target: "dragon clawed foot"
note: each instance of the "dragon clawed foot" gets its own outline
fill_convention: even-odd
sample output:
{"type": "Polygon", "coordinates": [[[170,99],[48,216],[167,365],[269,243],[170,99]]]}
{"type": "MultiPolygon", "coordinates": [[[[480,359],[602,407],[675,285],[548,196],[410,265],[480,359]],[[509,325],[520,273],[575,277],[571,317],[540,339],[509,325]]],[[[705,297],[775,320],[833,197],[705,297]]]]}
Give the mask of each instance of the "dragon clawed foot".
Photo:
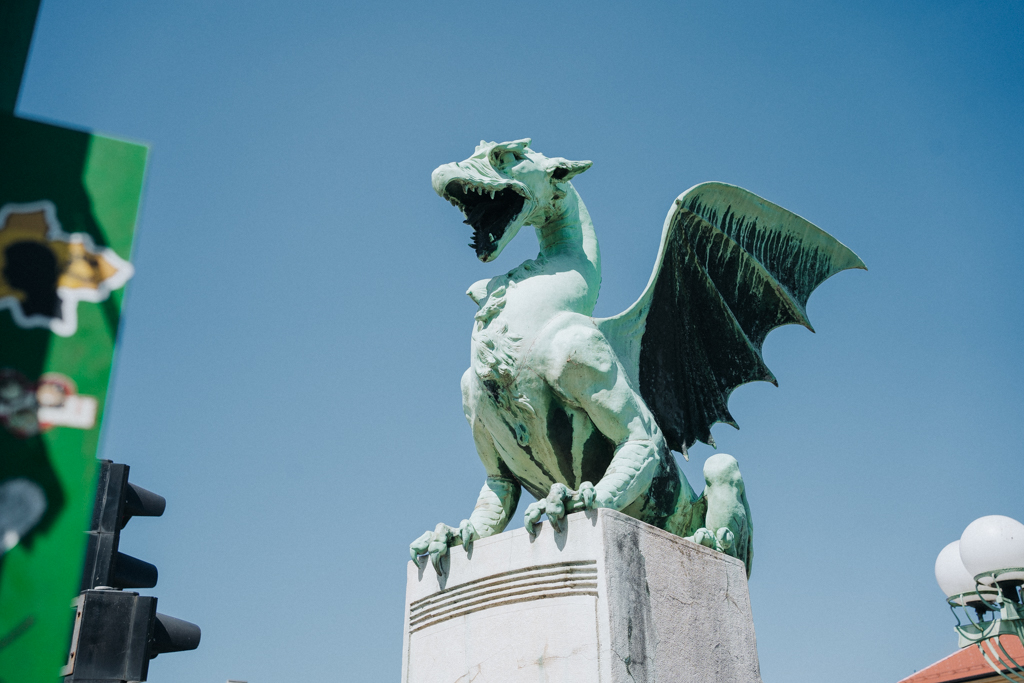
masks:
{"type": "Polygon", "coordinates": [[[578,491],[573,491],[563,484],[553,484],[546,498],[535,502],[529,505],[525,513],[524,523],[526,528],[531,535],[535,534],[534,525],[539,522],[541,517],[546,514],[553,528],[558,532],[563,531],[562,521],[566,515],[575,512],[595,508],[596,492],[594,486],[589,482],[583,482],[578,491]]]}
{"type": "Polygon", "coordinates": [[[696,530],[694,534],[686,539],[696,543],[719,551],[728,553],[733,546],[735,541],[735,534],[727,527],[721,527],[715,532],[707,528],[702,527],[696,530]]]}
{"type": "Polygon", "coordinates": [[[442,523],[438,524],[434,531],[428,531],[416,539],[409,547],[412,561],[418,563],[419,556],[428,555],[436,573],[441,576],[443,572],[441,564],[443,557],[448,554],[448,548],[460,545],[468,547],[479,537],[472,523],[468,519],[463,521],[457,529],[442,523]]]}

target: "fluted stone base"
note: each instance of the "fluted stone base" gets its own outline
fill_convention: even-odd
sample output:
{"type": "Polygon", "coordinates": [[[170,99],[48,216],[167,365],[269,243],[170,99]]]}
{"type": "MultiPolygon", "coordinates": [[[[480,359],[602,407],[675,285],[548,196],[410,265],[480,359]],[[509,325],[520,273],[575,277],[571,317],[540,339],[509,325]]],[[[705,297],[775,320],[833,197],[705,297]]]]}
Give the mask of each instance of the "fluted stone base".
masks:
{"type": "Polygon", "coordinates": [[[462,548],[452,548],[445,575],[438,578],[428,561],[421,566],[409,562],[402,683],[507,683],[517,682],[584,683],[761,683],[744,566],[740,561],[690,542],[616,512],[603,509],[569,516],[566,530],[557,534],[546,521],[533,540],[522,528],[475,542],[470,554],[462,548]]]}

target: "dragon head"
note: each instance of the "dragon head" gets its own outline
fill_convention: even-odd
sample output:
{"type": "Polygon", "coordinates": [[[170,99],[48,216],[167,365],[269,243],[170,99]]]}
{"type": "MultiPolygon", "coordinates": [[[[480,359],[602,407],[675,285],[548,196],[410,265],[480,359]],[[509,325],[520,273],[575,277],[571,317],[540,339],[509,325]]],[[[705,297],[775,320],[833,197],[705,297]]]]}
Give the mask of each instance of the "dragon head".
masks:
{"type": "Polygon", "coordinates": [[[481,141],[470,158],[438,167],[432,174],[432,186],[437,193],[462,211],[466,218],[464,222],[473,228],[472,247],[481,261],[488,262],[494,260],[524,224],[538,226],[557,214],[557,202],[566,196],[566,185],[571,178],[589,168],[591,161],[572,161],[562,158],[549,158],[530,149],[530,138],[501,143],[481,141]]]}

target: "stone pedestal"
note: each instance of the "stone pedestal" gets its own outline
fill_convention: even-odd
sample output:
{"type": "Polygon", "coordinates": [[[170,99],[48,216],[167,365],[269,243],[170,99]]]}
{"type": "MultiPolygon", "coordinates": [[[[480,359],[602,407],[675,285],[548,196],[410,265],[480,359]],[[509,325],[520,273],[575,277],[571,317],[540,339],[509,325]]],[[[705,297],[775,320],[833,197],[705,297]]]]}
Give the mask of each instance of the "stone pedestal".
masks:
{"type": "Polygon", "coordinates": [[[545,521],[534,539],[520,529],[477,541],[469,554],[462,547],[452,549],[445,576],[437,576],[429,562],[408,565],[402,683],[654,683],[761,683],[744,566],[741,561],[690,542],[616,512],[603,509],[569,516],[565,531],[558,533],[545,521]]]}

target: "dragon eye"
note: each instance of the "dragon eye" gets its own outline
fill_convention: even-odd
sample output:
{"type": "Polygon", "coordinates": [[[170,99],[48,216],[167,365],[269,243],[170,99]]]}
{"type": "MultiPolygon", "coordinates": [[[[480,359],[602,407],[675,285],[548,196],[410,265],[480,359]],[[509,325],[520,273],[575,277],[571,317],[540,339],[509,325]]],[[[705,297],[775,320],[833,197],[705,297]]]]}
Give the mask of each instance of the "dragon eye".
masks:
{"type": "Polygon", "coordinates": [[[492,154],[492,165],[500,168],[504,168],[513,164],[522,159],[520,156],[513,152],[508,150],[495,150],[492,154]]]}

